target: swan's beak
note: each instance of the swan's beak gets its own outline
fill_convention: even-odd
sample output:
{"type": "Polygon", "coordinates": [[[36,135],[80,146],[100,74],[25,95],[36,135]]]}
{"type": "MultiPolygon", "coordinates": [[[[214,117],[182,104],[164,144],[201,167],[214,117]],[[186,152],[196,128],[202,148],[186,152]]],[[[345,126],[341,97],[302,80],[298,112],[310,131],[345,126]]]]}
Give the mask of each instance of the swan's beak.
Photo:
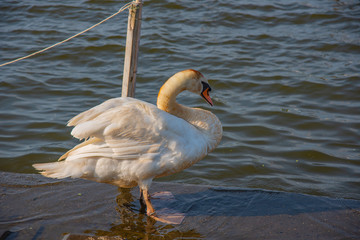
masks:
{"type": "Polygon", "coordinates": [[[211,89],[209,85],[208,84],[206,88],[203,88],[205,89],[201,92],[201,96],[212,106],[213,106],[213,103],[209,95],[209,91],[211,91],[211,89]]]}

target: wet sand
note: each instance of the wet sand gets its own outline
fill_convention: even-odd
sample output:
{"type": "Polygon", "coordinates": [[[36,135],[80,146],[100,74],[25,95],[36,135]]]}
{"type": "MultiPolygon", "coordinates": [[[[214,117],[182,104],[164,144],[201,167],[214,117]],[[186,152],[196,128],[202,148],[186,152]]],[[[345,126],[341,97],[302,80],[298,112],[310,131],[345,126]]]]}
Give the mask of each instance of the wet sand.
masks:
{"type": "Polygon", "coordinates": [[[163,183],[154,183],[150,192],[171,191],[175,199],[152,199],[156,211],[162,211],[166,210],[178,213],[182,213],[186,216],[181,224],[176,225],[157,222],[146,216],[138,201],[138,188],[130,189],[120,189],[114,186],[78,179],[53,180],[34,174],[20,174],[0,172],[0,185],[1,189],[0,206],[0,239],[145,239],[304,239],[360,239],[360,201],[347,199],[336,199],[299,194],[257,190],[163,183]]]}

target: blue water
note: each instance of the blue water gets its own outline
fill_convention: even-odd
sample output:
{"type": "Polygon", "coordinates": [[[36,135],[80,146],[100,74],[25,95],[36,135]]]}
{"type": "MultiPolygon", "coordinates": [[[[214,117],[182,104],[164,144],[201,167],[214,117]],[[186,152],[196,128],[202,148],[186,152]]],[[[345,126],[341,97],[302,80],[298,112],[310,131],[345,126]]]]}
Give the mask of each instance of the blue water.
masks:
{"type": "MultiPolygon", "coordinates": [[[[210,109],[222,120],[224,133],[223,140],[217,149],[202,161],[181,173],[157,180],[185,183],[286,191],[326,196],[360,199],[360,94],[360,1],[236,1],[166,1],[144,0],[136,97],[152,103],[156,102],[157,92],[166,79],[180,70],[191,68],[201,71],[208,79],[213,88],[212,97],[215,105],[212,109],[200,98],[187,93],[179,97],[179,102],[190,106],[210,109]]],[[[70,136],[71,129],[64,126],[71,117],[107,99],[120,96],[126,33],[127,10],[114,18],[81,36],[37,56],[0,68],[0,170],[8,172],[35,173],[31,165],[35,163],[54,161],[78,142],[70,136]]],[[[67,2],[34,0],[22,1],[3,0],[0,4],[0,64],[49,46],[83,30],[116,12],[127,1],[89,1],[67,2]]]]}

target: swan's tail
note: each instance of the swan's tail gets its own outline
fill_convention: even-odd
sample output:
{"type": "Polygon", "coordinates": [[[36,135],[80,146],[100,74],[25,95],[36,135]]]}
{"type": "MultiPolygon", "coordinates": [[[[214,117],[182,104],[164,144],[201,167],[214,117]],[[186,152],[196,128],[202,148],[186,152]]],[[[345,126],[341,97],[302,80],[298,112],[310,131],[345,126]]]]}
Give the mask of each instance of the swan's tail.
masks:
{"type": "Polygon", "coordinates": [[[33,167],[39,171],[40,171],[41,174],[47,177],[54,178],[64,178],[69,177],[72,175],[65,172],[65,162],[53,162],[51,163],[47,163],[33,164],[33,167]]]}
{"type": "Polygon", "coordinates": [[[97,160],[96,157],[92,159],[92,152],[88,153],[89,149],[97,149],[100,147],[92,144],[100,143],[100,139],[92,138],[76,146],[60,157],[58,162],[45,163],[33,164],[34,168],[40,171],[41,174],[47,177],[54,178],[59,178],[59,179],[68,177],[77,178],[85,177],[89,175],[93,176],[97,160]],[[61,161],[69,158],[74,161],[61,161]]]}

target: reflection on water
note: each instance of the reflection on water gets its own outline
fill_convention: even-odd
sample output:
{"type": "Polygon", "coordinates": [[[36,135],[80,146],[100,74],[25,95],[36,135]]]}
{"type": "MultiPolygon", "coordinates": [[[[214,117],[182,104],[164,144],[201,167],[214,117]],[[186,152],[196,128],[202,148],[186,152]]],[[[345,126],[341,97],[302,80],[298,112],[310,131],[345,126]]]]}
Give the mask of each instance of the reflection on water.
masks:
{"type": "Polygon", "coordinates": [[[120,223],[113,223],[109,230],[90,230],[85,232],[93,234],[99,237],[120,237],[126,239],[184,239],[182,238],[199,239],[204,237],[194,230],[182,231],[177,229],[175,225],[165,224],[159,223],[146,215],[146,209],[140,204],[134,204],[139,199],[135,199],[130,189],[124,188],[119,188],[119,194],[116,198],[117,205],[117,210],[119,213],[120,223]]]}

